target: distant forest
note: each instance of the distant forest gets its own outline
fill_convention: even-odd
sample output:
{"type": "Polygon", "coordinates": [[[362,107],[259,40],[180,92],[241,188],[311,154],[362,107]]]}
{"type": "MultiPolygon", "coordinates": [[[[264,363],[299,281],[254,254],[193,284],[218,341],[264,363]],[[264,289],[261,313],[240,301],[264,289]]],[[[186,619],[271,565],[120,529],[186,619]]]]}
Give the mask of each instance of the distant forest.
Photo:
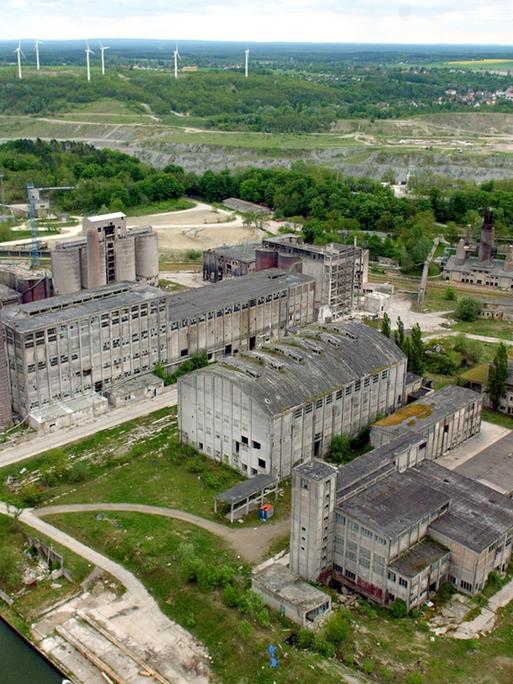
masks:
{"type": "Polygon", "coordinates": [[[52,195],[53,206],[65,212],[90,213],[125,210],[142,205],[180,198],[185,195],[219,203],[228,197],[234,196],[272,208],[278,217],[292,217],[303,226],[306,241],[322,244],[331,241],[350,240],[356,234],[373,255],[397,258],[406,270],[422,262],[429,250],[432,236],[442,231],[453,243],[469,224],[477,232],[485,207],[494,208],[498,235],[507,239],[513,238],[513,181],[489,181],[480,185],[470,183],[448,187],[446,182],[439,186],[432,180],[415,179],[415,197],[396,198],[388,184],[364,178],[340,178],[333,170],[296,163],[291,169],[249,169],[215,173],[208,170],[200,176],[173,165],[157,170],[128,155],[110,150],[100,150],[82,143],[17,140],[0,146],[0,171],[4,173],[7,201],[25,201],[25,183],[32,181],[38,186],[75,185],[74,191],[52,195]]]}
{"type": "MultiPolygon", "coordinates": [[[[56,115],[106,97],[126,104],[143,113],[148,105],[155,115],[163,117],[176,112],[201,118],[201,127],[225,130],[242,130],[285,133],[309,133],[329,130],[337,119],[352,118],[386,119],[444,111],[472,111],[472,106],[456,98],[448,98],[445,91],[452,90],[462,97],[468,90],[493,92],[505,89],[513,84],[513,77],[492,73],[406,65],[354,64],[350,62],[311,64],[289,62],[275,69],[267,65],[252,65],[251,78],[245,79],[241,70],[212,68],[194,73],[181,73],[177,81],[173,80],[169,65],[164,69],[142,69],[109,65],[109,73],[103,78],[97,71],[90,82],[85,81],[85,71],[75,68],[37,72],[26,65],[23,80],[16,79],[14,67],[0,69],[0,114],[56,115]]],[[[513,102],[502,99],[492,106],[485,105],[487,111],[513,112],[513,102]]]]}

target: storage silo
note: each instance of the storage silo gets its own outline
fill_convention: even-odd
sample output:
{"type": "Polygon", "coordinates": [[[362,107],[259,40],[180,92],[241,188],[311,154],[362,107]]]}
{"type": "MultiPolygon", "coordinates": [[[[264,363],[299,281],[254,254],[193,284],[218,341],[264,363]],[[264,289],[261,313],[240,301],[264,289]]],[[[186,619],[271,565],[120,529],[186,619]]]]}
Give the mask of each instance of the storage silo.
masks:
{"type": "Polygon", "coordinates": [[[51,251],[51,259],[53,286],[55,295],[59,295],[68,294],[80,291],[82,288],[81,263],[80,254],[81,250],[79,246],[75,246],[65,247],[65,245],[58,245],[51,251]]]}
{"type": "Polygon", "coordinates": [[[135,250],[135,239],[132,237],[125,237],[127,238],[116,239],[114,242],[115,256],[115,265],[116,281],[118,282],[123,281],[134,282],[136,281],[135,250]]]}
{"type": "Polygon", "coordinates": [[[158,283],[159,270],[158,235],[154,232],[149,232],[136,237],[135,242],[135,262],[137,279],[146,281],[152,284],[158,283]]]}

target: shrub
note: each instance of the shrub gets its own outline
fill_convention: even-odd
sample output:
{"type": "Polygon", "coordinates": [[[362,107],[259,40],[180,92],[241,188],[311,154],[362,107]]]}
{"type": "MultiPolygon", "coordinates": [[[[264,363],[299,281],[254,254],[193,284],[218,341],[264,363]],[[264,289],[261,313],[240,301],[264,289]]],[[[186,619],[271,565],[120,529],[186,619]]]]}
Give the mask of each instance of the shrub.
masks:
{"type": "Polygon", "coordinates": [[[253,618],[264,608],[264,604],[263,600],[261,596],[250,590],[246,590],[243,595],[240,604],[240,608],[243,613],[248,615],[253,618]]]}
{"type": "Polygon", "coordinates": [[[314,635],[313,644],[313,648],[316,652],[325,657],[333,657],[335,654],[335,647],[332,643],[327,640],[325,636],[322,632],[319,632],[314,635]]]}
{"type": "Polygon", "coordinates": [[[406,603],[401,599],[396,599],[392,605],[391,609],[392,615],[396,618],[404,618],[407,614],[407,610],[406,603]]]}
{"type": "Polygon", "coordinates": [[[264,608],[258,612],[256,616],[256,620],[258,624],[262,627],[268,627],[270,624],[270,617],[267,608],[264,608]]]}
{"type": "Polygon", "coordinates": [[[341,612],[337,612],[330,616],[325,625],[324,632],[326,639],[335,646],[336,646],[346,640],[350,632],[350,622],[348,617],[341,612]]]}
{"type": "Polygon", "coordinates": [[[314,639],[314,635],[312,631],[306,628],[302,628],[298,631],[297,638],[297,647],[301,649],[310,649],[313,645],[314,639]]]}
{"type": "Polygon", "coordinates": [[[199,577],[203,570],[204,562],[200,559],[193,555],[183,559],[180,570],[182,578],[185,582],[195,582],[199,581],[199,577]]]}
{"type": "Polygon", "coordinates": [[[456,292],[454,287],[450,286],[446,288],[445,294],[444,296],[447,301],[455,301],[456,299],[456,292]]]}
{"type": "Polygon", "coordinates": [[[234,607],[238,606],[240,601],[240,597],[239,593],[236,588],[232,585],[229,584],[223,588],[222,597],[224,603],[229,607],[234,607]]]}
{"type": "Polygon", "coordinates": [[[480,302],[470,297],[466,297],[459,300],[455,312],[455,316],[458,320],[468,322],[473,322],[477,320],[481,312],[482,307],[480,302]]]}
{"type": "Polygon", "coordinates": [[[8,591],[15,589],[21,581],[22,555],[16,547],[5,547],[0,548],[0,584],[8,591]]]}
{"type": "Polygon", "coordinates": [[[437,593],[437,597],[439,602],[444,603],[449,600],[452,595],[453,595],[455,590],[453,585],[447,581],[441,584],[439,588],[437,593]]]}
{"type": "Polygon", "coordinates": [[[371,674],[374,672],[375,668],[375,663],[371,659],[367,658],[362,661],[361,666],[362,670],[367,674],[371,674]]]}
{"type": "Polygon", "coordinates": [[[78,462],[71,468],[69,472],[68,477],[69,482],[76,483],[85,481],[88,477],[89,471],[87,464],[83,462],[78,462]]]}
{"type": "Polygon", "coordinates": [[[412,672],[407,675],[405,682],[405,684],[423,684],[423,678],[421,674],[417,672],[412,672]]]}

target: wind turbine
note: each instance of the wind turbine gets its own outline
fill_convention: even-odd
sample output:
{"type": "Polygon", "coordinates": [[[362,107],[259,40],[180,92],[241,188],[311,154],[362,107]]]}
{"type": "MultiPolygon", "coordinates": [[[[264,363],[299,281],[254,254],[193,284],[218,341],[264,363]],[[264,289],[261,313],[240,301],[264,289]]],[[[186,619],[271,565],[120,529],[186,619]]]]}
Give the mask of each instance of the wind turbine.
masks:
{"type": "Polygon", "coordinates": [[[21,48],[21,41],[20,41],[17,48],[14,51],[17,56],[17,63],[18,77],[21,81],[22,78],[21,59],[22,55],[25,59],[25,56],[21,48]]]}
{"type": "Polygon", "coordinates": [[[178,45],[177,43],[175,50],[173,51],[174,65],[174,76],[176,80],[178,77],[178,60],[182,58],[181,57],[178,50],[178,45]]]}
{"type": "Polygon", "coordinates": [[[89,81],[91,80],[90,65],[90,55],[95,53],[90,49],[88,42],[87,44],[86,42],[86,47],[85,51],[86,57],[87,77],[88,82],[89,81]]]}
{"type": "Polygon", "coordinates": [[[39,49],[39,45],[43,44],[41,40],[37,40],[36,39],[34,48],[36,57],[36,68],[39,72],[40,68],[40,60],[39,49]]]}
{"type": "Polygon", "coordinates": [[[105,75],[105,54],[104,54],[106,50],[111,49],[107,46],[102,46],[100,43],[101,61],[101,69],[102,75],[105,75]]]}
{"type": "Polygon", "coordinates": [[[245,77],[248,78],[249,64],[249,52],[250,52],[248,48],[246,48],[245,51],[245,77]]]}

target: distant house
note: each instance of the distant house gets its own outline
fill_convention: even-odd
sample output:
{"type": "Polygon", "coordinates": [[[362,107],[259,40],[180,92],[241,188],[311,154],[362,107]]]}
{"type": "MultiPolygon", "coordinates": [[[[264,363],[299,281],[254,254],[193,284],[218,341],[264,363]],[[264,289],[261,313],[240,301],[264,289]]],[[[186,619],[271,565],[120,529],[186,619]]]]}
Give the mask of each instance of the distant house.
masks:
{"type": "MultiPolygon", "coordinates": [[[[485,406],[490,406],[490,403],[487,391],[488,376],[490,364],[485,363],[468,370],[460,376],[465,386],[483,395],[483,402],[485,406]]],[[[513,359],[508,362],[508,377],[506,383],[506,388],[504,394],[502,395],[500,404],[497,410],[505,414],[513,415],[513,359]]]]}

